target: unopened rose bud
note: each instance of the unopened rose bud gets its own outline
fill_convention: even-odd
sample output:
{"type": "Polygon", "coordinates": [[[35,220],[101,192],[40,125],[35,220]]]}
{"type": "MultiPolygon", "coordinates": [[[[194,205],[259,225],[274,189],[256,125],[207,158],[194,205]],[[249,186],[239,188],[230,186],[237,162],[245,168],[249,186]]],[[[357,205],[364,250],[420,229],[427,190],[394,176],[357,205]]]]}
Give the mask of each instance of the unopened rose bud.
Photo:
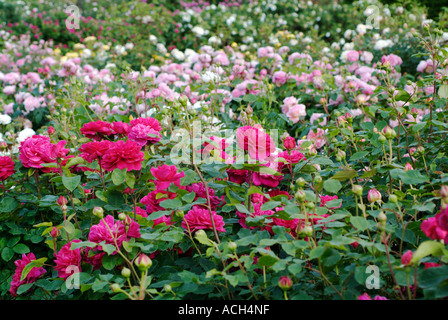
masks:
{"type": "Polygon", "coordinates": [[[96,216],[101,219],[103,218],[103,214],[104,212],[103,208],[99,207],[94,207],[93,210],[93,215],[96,216]]]}
{"type": "Polygon", "coordinates": [[[380,135],[378,139],[378,140],[381,144],[385,144],[387,140],[385,136],[384,135],[380,135]]]}
{"type": "Polygon", "coordinates": [[[51,230],[50,234],[52,238],[57,238],[60,234],[61,233],[59,228],[55,227],[51,230]]]}
{"type": "Polygon", "coordinates": [[[296,181],[296,184],[300,187],[304,187],[306,183],[305,179],[303,177],[299,177],[296,181]]]}
{"type": "Polygon", "coordinates": [[[389,196],[389,201],[393,203],[398,203],[398,197],[396,195],[392,194],[389,196]]]}
{"type": "Polygon", "coordinates": [[[118,216],[119,220],[124,221],[126,219],[127,215],[123,213],[120,213],[118,216]]]}
{"type": "Polygon", "coordinates": [[[411,264],[411,259],[412,261],[413,254],[411,250],[407,250],[402,256],[401,259],[401,263],[405,266],[407,266],[411,264]]]}
{"type": "Polygon", "coordinates": [[[294,138],[289,136],[283,140],[283,145],[286,150],[291,150],[295,148],[296,146],[296,142],[294,138]]]}
{"type": "Polygon", "coordinates": [[[67,213],[68,208],[67,205],[66,206],[65,204],[61,206],[61,209],[64,214],[67,213]]]}
{"type": "Polygon", "coordinates": [[[378,220],[384,223],[385,222],[387,221],[387,217],[385,213],[382,211],[381,211],[378,216],[378,220]]]}
{"type": "Polygon", "coordinates": [[[408,162],[408,164],[407,162],[404,168],[404,172],[405,171],[413,170],[413,168],[411,164],[411,163],[408,162]]]}
{"type": "Polygon", "coordinates": [[[316,156],[317,155],[317,151],[314,145],[310,145],[309,149],[308,150],[308,155],[312,157],[312,156],[316,156]]]}
{"type": "Polygon", "coordinates": [[[373,203],[376,202],[381,201],[382,197],[380,192],[377,189],[373,188],[368,191],[367,200],[368,198],[369,203],[373,203]]]}
{"type": "Polygon", "coordinates": [[[441,199],[445,201],[446,202],[448,202],[448,186],[446,185],[442,185],[440,191],[440,195],[441,199]]]}
{"type": "Polygon", "coordinates": [[[183,95],[179,97],[179,102],[185,107],[187,106],[188,102],[188,98],[184,95],[183,95]]]}
{"type": "Polygon", "coordinates": [[[316,175],[313,180],[314,184],[321,184],[323,181],[322,177],[320,175],[316,175]]]}
{"type": "Polygon", "coordinates": [[[229,250],[234,251],[237,249],[237,244],[235,242],[231,241],[228,243],[228,246],[229,250]]]}
{"type": "Polygon", "coordinates": [[[66,205],[68,202],[66,198],[62,196],[60,196],[57,201],[57,202],[59,206],[66,205]]]}
{"type": "Polygon", "coordinates": [[[145,254],[140,254],[135,261],[135,265],[142,271],[146,271],[148,269],[152,266],[152,260],[145,254]]]}
{"type": "Polygon", "coordinates": [[[325,97],[321,97],[319,101],[319,103],[323,105],[327,105],[327,99],[325,97]]]}
{"type": "Polygon", "coordinates": [[[305,226],[302,230],[302,233],[306,236],[312,236],[313,232],[313,228],[309,225],[305,226]]]}
{"type": "Polygon", "coordinates": [[[122,276],[125,278],[129,278],[131,274],[131,270],[125,267],[124,266],[121,272],[122,276]]]}
{"type": "Polygon", "coordinates": [[[339,149],[338,150],[336,154],[336,159],[337,161],[341,161],[345,159],[346,157],[346,153],[343,151],[339,149]]]}
{"type": "Polygon", "coordinates": [[[51,126],[47,129],[47,133],[50,135],[53,135],[55,132],[55,130],[53,126],[51,126]]]}
{"type": "Polygon", "coordinates": [[[172,287],[168,284],[167,283],[164,287],[164,290],[167,292],[171,292],[172,291],[172,287]]]}
{"type": "Polygon", "coordinates": [[[363,192],[363,187],[359,185],[353,185],[352,190],[353,193],[357,196],[361,197],[363,192]]]}
{"type": "Polygon", "coordinates": [[[417,147],[416,152],[420,154],[421,155],[423,155],[425,151],[425,148],[424,147],[420,145],[420,146],[417,147]]]}
{"type": "Polygon", "coordinates": [[[110,288],[111,288],[112,292],[117,293],[121,291],[121,288],[119,284],[115,283],[113,284],[112,284],[110,288]]]}
{"type": "Polygon", "coordinates": [[[315,208],[315,204],[314,202],[310,202],[310,201],[306,203],[306,207],[309,209],[311,209],[311,210],[315,208]]]}
{"type": "Polygon", "coordinates": [[[253,114],[253,110],[251,106],[248,106],[246,109],[246,114],[251,115],[253,114]]]}
{"type": "Polygon", "coordinates": [[[388,140],[395,138],[397,135],[394,129],[388,126],[386,126],[382,131],[382,132],[386,138],[386,139],[390,139],[388,140]]]}
{"type": "Polygon", "coordinates": [[[175,213],[175,215],[179,218],[183,218],[184,216],[184,211],[180,210],[176,210],[175,213]]]}
{"type": "Polygon", "coordinates": [[[301,202],[305,201],[306,195],[303,190],[298,190],[295,194],[295,199],[300,202],[301,202]]]}
{"type": "Polygon", "coordinates": [[[278,285],[282,290],[286,291],[290,289],[292,289],[291,288],[293,284],[291,279],[287,276],[281,276],[279,280],[278,285]]]}

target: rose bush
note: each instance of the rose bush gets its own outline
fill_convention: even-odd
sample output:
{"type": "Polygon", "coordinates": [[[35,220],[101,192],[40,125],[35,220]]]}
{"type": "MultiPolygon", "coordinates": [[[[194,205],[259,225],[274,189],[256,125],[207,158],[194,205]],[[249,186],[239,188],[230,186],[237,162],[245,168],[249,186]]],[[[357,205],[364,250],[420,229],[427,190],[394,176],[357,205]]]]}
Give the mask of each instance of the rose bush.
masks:
{"type": "Polygon", "coordinates": [[[414,299],[442,299],[447,297],[448,178],[447,173],[448,33],[441,28],[447,13],[440,14],[440,22],[428,20],[422,7],[381,6],[381,31],[367,26],[367,3],[324,5],[294,1],[260,1],[222,1],[217,4],[187,2],[157,6],[157,2],[123,2],[120,14],[118,6],[99,11],[103,1],[85,3],[79,30],[66,31],[61,14],[63,8],[44,2],[26,4],[19,21],[6,23],[0,34],[0,134],[0,254],[2,299],[345,299],[357,300],[414,299]],[[372,266],[380,272],[377,282],[371,283],[372,266]],[[402,44],[414,44],[405,50],[402,44]]]}

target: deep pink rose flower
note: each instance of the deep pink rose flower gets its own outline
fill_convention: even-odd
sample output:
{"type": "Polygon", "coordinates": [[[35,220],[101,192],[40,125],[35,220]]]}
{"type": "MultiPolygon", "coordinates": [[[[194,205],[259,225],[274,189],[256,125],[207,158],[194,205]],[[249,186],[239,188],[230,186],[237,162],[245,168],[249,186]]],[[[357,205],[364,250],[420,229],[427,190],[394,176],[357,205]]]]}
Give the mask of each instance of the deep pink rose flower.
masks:
{"type": "Polygon", "coordinates": [[[243,184],[244,182],[248,182],[248,172],[247,170],[233,169],[226,169],[227,174],[228,176],[228,180],[235,183],[239,184],[243,184]]]}
{"type": "Polygon", "coordinates": [[[118,135],[126,136],[129,134],[131,127],[130,125],[124,122],[113,122],[112,128],[113,134],[118,135]]]}
{"type": "MultiPolygon", "coordinates": [[[[202,182],[192,183],[191,185],[186,187],[186,190],[190,192],[195,192],[195,202],[198,198],[202,198],[206,199],[207,197],[207,192],[202,182]]],[[[225,201],[223,197],[222,199],[217,196],[215,196],[215,190],[209,187],[208,188],[208,192],[210,199],[212,210],[215,210],[218,205],[219,205],[221,201],[225,201]]]]}
{"type": "Polygon", "coordinates": [[[411,250],[406,251],[402,256],[401,259],[401,263],[406,266],[407,264],[408,266],[411,262],[413,254],[411,250]]]}
{"type": "Polygon", "coordinates": [[[81,272],[81,263],[82,259],[81,248],[76,249],[72,250],[71,248],[71,244],[81,242],[80,240],[76,239],[68,243],[63,246],[59,252],[55,256],[56,258],[54,262],[56,263],[55,270],[57,270],[58,274],[60,278],[66,279],[74,273],[81,272]]]}
{"type": "Polygon", "coordinates": [[[130,223],[127,229],[124,222],[119,220],[115,221],[113,216],[108,215],[98,224],[91,227],[88,238],[90,242],[100,243],[104,240],[106,244],[111,244],[115,246],[115,244],[120,248],[123,242],[123,241],[127,241],[132,238],[141,238],[140,227],[138,223],[132,219],[129,219],[130,223]]]}
{"type": "Polygon", "coordinates": [[[148,143],[155,143],[159,141],[161,137],[161,134],[156,130],[148,126],[146,126],[142,124],[138,124],[136,125],[131,127],[130,132],[129,130],[128,138],[136,142],[140,145],[142,146],[148,143]]]}
{"type": "Polygon", "coordinates": [[[158,120],[153,118],[138,118],[130,121],[130,126],[133,127],[140,124],[143,125],[144,125],[153,129],[156,131],[160,132],[162,129],[158,120]]]}
{"type": "Polygon", "coordinates": [[[278,154],[279,159],[280,158],[284,158],[287,162],[289,164],[295,164],[301,161],[306,161],[306,159],[304,155],[300,152],[296,150],[292,150],[290,151],[285,151],[278,154]]]}
{"type": "Polygon", "coordinates": [[[439,228],[445,231],[448,231],[448,206],[444,207],[446,208],[442,208],[440,212],[435,216],[436,218],[437,224],[439,228]]]}
{"type": "Polygon", "coordinates": [[[49,137],[37,135],[33,135],[22,142],[19,148],[20,153],[19,158],[24,166],[28,168],[38,168],[43,169],[42,164],[45,163],[55,163],[58,158],[61,159],[65,158],[69,150],[64,148],[66,141],[63,140],[58,142],[57,144],[52,144],[49,137]]]}
{"type": "Polygon", "coordinates": [[[154,190],[140,200],[140,203],[146,205],[146,212],[149,214],[153,213],[153,212],[166,210],[166,209],[160,206],[160,203],[168,199],[173,199],[178,195],[175,193],[162,190],[154,190]]]}
{"type": "MultiPolygon", "coordinates": [[[[372,299],[367,293],[363,293],[362,295],[358,297],[358,300],[372,300],[372,299]]],[[[387,298],[382,296],[376,295],[373,300],[390,300],[388,299],[387,298]]]]}
{"type": "Polygon", "coordinates": [[[126,142],[119,140],[114,143],[104,155],[102,159],[102,164],[103,168],[107,171],[112,171],[117,168],[121,170],[127,169],[128,171],[135,170],[141,170],[141,163],[144,158],[144,154],[141,150],[141,146],[137,143],[128,139],[126,142]]]}
{"type": "Polygon", "coordinates": [[[15,173],[14,167],[15,165],[13,160],[8,156],[0,156],[0,180],[3,181],[7,179],[7,178],[15,173]]]}
{"type": "MultiPolygon", "coordinates": [[[[188,230],[189,229],[191,233],[201,229],[206,229],[213,230],[213,227],[209,211],[208,209],[203,209],[199,207],[196,207],[191,210],[185,215],[181,225],[184,229],[188,230]],[[188,228],[187,226],[188,222],[188,228]]],[[[225,232],[224,225],[223,217],[219,215],[214,211],[212,211],[213,220],[217,231],[220,232],[225,232]]]]}
{"type": "Polygon", "coordinates": [[[17,291],[20,286],[24,284],[31,283],[35,282],[39,277],[46,273],[46,270],[42,267],[33,267],[25,278],[21,281],[22,272],[26,265],[32,261],[37,259],[33,253],[29,253],[27,254],[23,254],[21,259],[15,261],[16,268],[11,284],[10,290],[11,295],[15,297],[17,295],[17,291]]]}
{"type": "Polygon", "coordinates": [[[107,140],[103,140],[101,141],[96,141],[85,143],[79,148],[80,153],[81,152],[80,156],[88,162],[91,163],[95,160],[99,160],[100,161],[101,159],[108,150],[114,145],[113,142],[107,140]]]}
{"type": "Polygon", "coordinates": [[[283,145],[286,150],[291,150],[295,148],[296,146],[296,142],[294,138],[290,136],[287,136],[283,141],[283,145]]]}
{"type": "Polygon", "coordinates": [[[99,120],[98,121],[86,123],[82,126],[80,130],[83,135],[88,138],[90,138],[96,140],[100,140],[104,138],[106,136],[112,135],[113,134],[112,125],[111,123],[99,120]]]}
{"type": "Polygon", "coordinates": [[[170,166],[165,164],[161,166],[151,168],[151,173],[156,179],[155,184],[157,189],[167,189],[172,183],[179,187],[180,187],[180,179],[186,175],[182,170],[180,173],[177,173],[177,169],[175,165],[170,166]]]}
{"type": "Polygon", "coordinates": [[[443,230],[438,226],[436,217],[432,217],[423,221],[420,226],[422,231],[431,239],[434,240],[443,240],[447,237],[448,233],[447,231],[443,230]]]}
{"type": "Polygon", "coordinates": [[[84,250],[83,255],[84,253],[83,260],[85,262],[92,265],[94,270],[101,268],[102,264],[102,259],[106,253],[107,252],[98,252],[87,246],[84,250]]]}

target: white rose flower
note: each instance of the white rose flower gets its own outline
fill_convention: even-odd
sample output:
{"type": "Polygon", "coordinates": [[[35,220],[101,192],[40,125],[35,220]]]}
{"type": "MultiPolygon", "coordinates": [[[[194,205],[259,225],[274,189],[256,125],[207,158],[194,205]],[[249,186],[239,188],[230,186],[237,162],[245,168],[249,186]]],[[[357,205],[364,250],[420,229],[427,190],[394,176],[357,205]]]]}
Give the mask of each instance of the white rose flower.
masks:
{"type": "Polygon", "coordinates": [[[19,144],[23,141],[24,141],[28,138],[36,134],[36,133],[33,129],[29,128],[25,128],[24,130],[20,131],[16,140],[19,144]]]}
{"type": "Polygon", "coordinates": [[[215,83],[220,81],[221,80],[219,75],[211,71],[207,71],[202,74],[202,80],[206,83],[215,82],[215,83]]]}
{"type": "Polygon", "coordinates": [[[10,122],[11,124],[12,118],[8,115],[4,114],[0,114],[0,124],[5,125],[9,124],[10,122]]]}

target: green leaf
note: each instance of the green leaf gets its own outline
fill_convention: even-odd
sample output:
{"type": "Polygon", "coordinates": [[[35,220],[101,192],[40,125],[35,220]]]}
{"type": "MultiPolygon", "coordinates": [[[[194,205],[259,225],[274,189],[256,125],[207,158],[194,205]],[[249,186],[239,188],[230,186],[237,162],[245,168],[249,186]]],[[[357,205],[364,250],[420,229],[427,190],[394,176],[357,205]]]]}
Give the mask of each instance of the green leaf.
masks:
{"type": "Polygon", "coordinates": [[[336,194],[342,188],[342,184],[337,180],[331,179],[327,179],[323,184],[324,189],[329,192],[332,193],[336,194]]]}
{"type": "Polygon", "coordinates": [[[18,203],[14,198],[10,197],[4,197],[0,203],[0,212],[12,212],[18,205],[18,203]]]}
{"type": "Polygon", "coordinates": [[[129,188],[133,189],[135,185],[135,177],[134,173],[130,172],[126,172],[125,176],[126,184],[127,184],[129,188]]]}
{"type": "Polygon", "coordinates": [[[350,218],[350,222],[357,230],[362,231],[367,230],[371,225],[365,218],[357,216],[351,216],[350,218]]]}
{"type": "Polygon", "coordinates": [[[279,201],[268,201],[262,205],[260,209],[263,211],[271,210],[279,206],[282,203],[279,201]]]}
{"type": "Polygon", "coordinates": [[[65,166],[65,168],[69,168],[75,165],[81,164],[85,164],[86,162],[83,158],[79,157],[74,157],[76,158],[71,158],[67,163],[65,166]]]}
{"type": "Polygon", "coordinates": [[[325,247],[321,246],[318,246],[311,250],[310,255],[309,253],[309,258],[310,260],[315,259],[321,257],[325,250],[325,247]]]}
{"type": "Polygon", "coordinates": [[[81,176],[68,177],[64,175],[63,174],[62,179],[63,185],[71,192],[78,186],[81,180],[81,176]]]}
{"type": "Polygon", "coordinates": [[[333,179],[341,181],[348,180],[354,178],[358,175],[356,171],[352,169],[346,169],[336,173],[332,178],[333,179]]]}
{"type": "Polygon", "coordinates": [[[166,209],[176,209],[182,206],[182,201],[176,198],[172,199],[168,199],[161,202],[160,201],[160,206],[166,209]]]}
{"type": "Polygon", "coordinates": [[[366,157],[369,153],[370,152],[365,151],[355,152],[350,158],[350,161],[354,161],[362,159],[366,157]]]}
{"type": "Polygon", "coordinates": [[[417,283],[420,288],[431,288],[436,287],[443,281],[447,279],[448,270],[448,266],[445,265],[443,266],[429,268],[420,273],[417,278],[417,283]]]}
{"type": "Polygon", "coordinates": [[[437,241],[426,241],[422,243],[421,243],[414,253],[413,253],[411,262],[413,263],[417,263],[423,258],[430,255],[436,256],[440,256],[443,252],[444,246],[443,244],[437,241]]]}
{"type": "Polygon", "coordinates": [[[448,84],[442,84],[439,89],[438,94],[440,98],[448,98],[448,84]]]}
{"type": "Polygon", "coordinates": [[[35,283],[26,283],[28,284],[24,284],[20,286],[17,290],[17,294],[20,295],[28,291],[34,284],[35,283]]]}
{"type": "Polygon", "coordinates": [[[30,252],[30,250],[28,246],[20,243],[13,247],[13,251],[17,253],[18,254],[25,254],[30,252]]]}
{"type": "Polygon", "coordinates": [[[7,262],[7,261],[11,260],[14,255],[14,252],[8,247],[4,247],[1,254],[2,259],[7,262]]]}
{"type": "Polygon", "coordinates": [[[188,203],[192,203],[194,200],[196,195],[195,192],[191,192],[186,194],[182,197],[182,201],[183,200],[188,203]]]}
{"type": "Polygon", "coordinates": [[[123,183],[125,181],[126,177],[127,169],[122,170],[118,168],[117,168],[113,170],[111,177],[112,181],[114,185],[119,185],[123,183]]]}
{"type": "Polygon", "coordinates": [[[37,268],[42,267],[47,259],[49,259],[44,257],[44,258],[37,259],[32,261],[25,266],[22,271],[20,281],[23,281],[27,276],[32,269],[36,267],[37,268]]]}
{"type": "Polygon", "coordinates": [[[258,260],[258,264],[262,265],[263,266],[271,266],[275,264],[275,263],[279,260],[274,257],[267,255],[263,255],[265,256],[261,256],[258,260]]]}

